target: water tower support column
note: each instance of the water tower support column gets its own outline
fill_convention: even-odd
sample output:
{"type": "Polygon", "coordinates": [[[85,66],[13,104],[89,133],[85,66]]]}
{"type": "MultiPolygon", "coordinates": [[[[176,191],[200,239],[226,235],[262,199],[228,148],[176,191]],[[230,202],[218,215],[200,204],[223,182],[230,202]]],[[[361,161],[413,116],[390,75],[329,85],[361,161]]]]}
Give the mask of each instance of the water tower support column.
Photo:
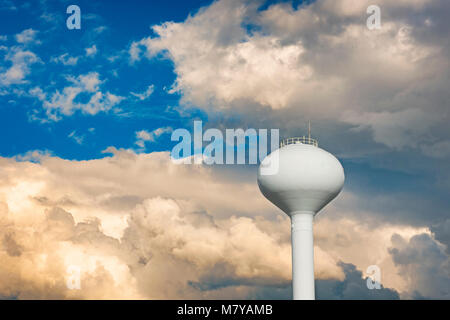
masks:
{"type": "Polygon", "coordinates": [[[314,277],[314,263],[313,240],[313,222],[314,212],[306,211],[291,212],[291,227],[292,249],[292,267],[293,289],[293,300],[315,300],[314,277]]]}

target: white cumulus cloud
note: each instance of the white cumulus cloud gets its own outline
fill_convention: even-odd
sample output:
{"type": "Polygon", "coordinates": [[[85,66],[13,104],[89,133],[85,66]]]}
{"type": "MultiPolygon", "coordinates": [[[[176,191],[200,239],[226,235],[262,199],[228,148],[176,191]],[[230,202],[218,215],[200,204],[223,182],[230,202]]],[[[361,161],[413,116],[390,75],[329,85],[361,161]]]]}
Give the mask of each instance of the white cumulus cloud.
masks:
{"type": "Polygon", "coordinates": [[[107,112],[120,103],[124,98],[120,96],[113,94],[108,91],[104,92],[100,89],[101,81],[97,72],[90,72],[90,73],[77,76],[78,77],[68,76],[67,80],[72,84],[65,87],[62,91],[58,90],[51,94],[44,93],[40,90],[34,90],[33,92],[38,99],[42,101],[42,105],[45,110],[47,115],[50,120],[56,121],[60,120],[62,116],[71,116],[75,111],[79,110],[84,113],[94,115],[100,112],[107,112]],[[89,98],[87,102],[79,102],[75,99],[81,94],[88,94],[89,98]]]}
{"type": "Polygon", "coordinates": [[[142,101],[148,99],[154,91],[154,85],[149,85],[145,91],[141,93],[137,93],[131,92],[132,95],[136,97],[140,100],[142,101]]]}
{"type": "Polygon", "coordinates": [[[15,38],[17,42],[22,44],[37,43],[35,44],[41,43],[36,38],[38,31],[34,30],[30,28],[30,29],[23,30],[22,32],[15,35],[15,38]]]}
{"type": "Polygon", "coordinates": [[[160,128],[154,129],[154,130],[150,132],[146,130],[137,131],[136,134],[136,139],[137,139],[135,143],[137,145],[141,148],[145,148],[145,143],[148,142],[153,142],[160,136],[165,133],[173,132],[171,127],[162,127],[160,128]]]}

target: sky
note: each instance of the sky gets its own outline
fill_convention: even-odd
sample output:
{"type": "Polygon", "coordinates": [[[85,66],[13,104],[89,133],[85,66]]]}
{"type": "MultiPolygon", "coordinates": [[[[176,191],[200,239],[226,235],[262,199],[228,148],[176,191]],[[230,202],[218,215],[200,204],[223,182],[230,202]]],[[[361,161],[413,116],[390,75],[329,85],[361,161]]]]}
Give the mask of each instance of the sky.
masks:
{"type": "Polygon", "coordinates": [[[216,1],[22,1],[0,0],[0,279],[0,297],[23,299],[168,299],[291,299],[290,230],[288,218],[261,195],[256,184],[256,165],[179,165],[169,156],[177,141],[171,141],[171,133],[180,128],[193,132],[194,121],[202,121],[204,129],[279,129],[281,138],[304,135],[311,120],[313,137],[319,140],[319,146],[335,154],[344,167],[346,179],[342,193],[315,218],[315,243],[316,295],[318,299],[450,299],[450,110],[450,21],[450,3],[445,0],[377,0],[381,17],[380,29],[367,28],[368,8],[374,1],[359,0],[273,1],[220,0],[216,1]],[[81,9],[81,29],[68,29],[66,8],[73,3],[81,9]],[[377,265],[381,271],[381,289],[369,290],[366,284],[368,266],[377,265]],[[81,289],[72,290],[66,286],[69,266],[80,267],[81,289]]]}

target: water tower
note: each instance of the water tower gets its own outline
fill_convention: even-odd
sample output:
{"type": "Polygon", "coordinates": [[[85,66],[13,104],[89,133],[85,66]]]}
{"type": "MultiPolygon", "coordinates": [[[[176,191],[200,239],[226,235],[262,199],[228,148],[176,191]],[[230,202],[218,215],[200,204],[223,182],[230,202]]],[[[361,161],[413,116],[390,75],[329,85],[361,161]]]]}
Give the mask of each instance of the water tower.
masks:
{"type": "Polygon", "coordinates": [[[315,300],[314,277],[313,226],[313,218],[319,211],[338,195],[343,186],[345,177],[343,167],[336,157],[330,153],[318,147],[318,142],[310,137],[310,132],[307,137],[289,138],[281,141],[280,148],[274,151],[263,160],[258,171],[258,184],[261,191],[264,196],[288,215],[291,219],[293,300],[315,300]],[[277,170],[263,171],[266,166],[271,166],[277,170]]]}

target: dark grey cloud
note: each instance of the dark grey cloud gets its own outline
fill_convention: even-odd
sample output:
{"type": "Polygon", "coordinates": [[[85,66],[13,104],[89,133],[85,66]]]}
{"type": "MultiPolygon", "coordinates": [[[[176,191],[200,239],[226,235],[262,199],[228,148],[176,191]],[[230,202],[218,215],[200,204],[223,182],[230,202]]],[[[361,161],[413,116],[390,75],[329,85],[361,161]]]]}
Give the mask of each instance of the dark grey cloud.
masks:
{"type": "Polygon", "coordinates": [[[431,233],[432,231],[434,235],[436,240],[437,240],[445,245],[446,245],[446,250],[447,254],[450,254],[450,219],[445,220],[445,221],[435,224],[430,227],[431,233]]]}
{"type": "Polygon", "coordinates": [[[411,292],[410,298],[415,298],[420,297],[426,299],[450,299],[450,257],[444,246],[436,241],[428,234],[425,233],[414,236],[408,241],[396,234],[392,237],[392,246],[389,250],[394,262],[399,268],[399,272],[404,278],[408,280],[409,286],[408,292],[411,292]]]}
{"type": "Polygon", "coordinates": [[[198,281],[189,281],[188,284],[194,288],[203,291],[215,290],[227,287],[240,286],[247,286],[259,288],[270,288],[278,290],[282,290],[291,284],[289,280],[281,281],[275,278],[270,279],[254,277],[250,278],[243,277],[239,277],[232,266],[224,263],[216,263],[211,269],[206,271],[199,279],[198,281]]]}

